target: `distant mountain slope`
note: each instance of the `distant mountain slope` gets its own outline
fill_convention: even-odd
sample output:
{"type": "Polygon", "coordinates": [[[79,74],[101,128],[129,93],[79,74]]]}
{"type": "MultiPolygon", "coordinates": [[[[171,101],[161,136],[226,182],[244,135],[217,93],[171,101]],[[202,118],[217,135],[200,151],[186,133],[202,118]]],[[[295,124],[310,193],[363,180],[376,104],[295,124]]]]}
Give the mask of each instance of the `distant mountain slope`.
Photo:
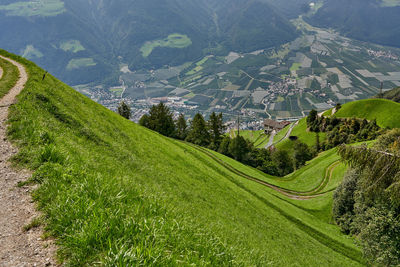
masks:
{"type": "Polygon", "coordinates": [[[67,82],[75,84],[89,82],[111,76],[118,68],[120,62],[128,63],[131,69],[152,68],[168,65],[174,65],[197,59],[209,51],[224,54],[232,50],[245,52],[282,44],[297,37],[297,31],[279,11],[264,0],[234,0],[213,2],[208,0],[137,0],[133,1],[119,0],[100,1],[78,0],[49,0],[34,2],[23,1],[16,3],[6,0],[0,0],[0,25],[2,25],[2,33],[0,37],[0,46],[33,60],[67,82]],[[178,38],[171,37],[172,34],[177,34],[178,38]]]}
{"type": "Polygon", "coordinates": [[[399,21],[400,8],[398,1],[376,0],[325,0],[323,5],[316,14],[307,20],[310,24],[320,27],[333,28],[348,36],[359,40],[377,43],[378,44],[400,47],[400,19],[399,21]],[[394,4],[388,7],[388,3],[394,4]]]}
{"type": "Polygon", "coordinates": [[[400,103],[400,87],[398,87],[384,93],[383,93],[382,97],[380,94],[379,97],[380,98],[382,98],[394,101],[400,103]]]}
{"type": "MultiPolygon", "coordinates": [[[[10,108],[9,136],[20,148],[20,152],[15,158],[15,163],[30,168],[35,172],[31,181],[39,185],[34,196],[45,216],[48,231],[57,238],[60,249],[60,256],[72,266],[100,264],[107,266],[125,266],[148,265],[164,266],[185,265],[213,266],[240,265],[247,266],[272,264],[276,266],[362,266],[361,253],[350,238],[344,236],[329,221],[332,193],[330,189],[317,198],[304,201],[289,199],[272,190],[246,179],[218,163],[206,154],[187,144],[164,137],[137,125],[85,97],[49,74],[42,82],[43,69],[24,59],[0,50],[0,54],[16,59],[26,66],[29,76],[25,89],[18,97],[18,102],[10,108]]],[[[282,184],[290,183],[292,188],[311,189],[323,179],[327,165],[338,159],[333,150],[314,162],[322,167],[317,169],[310,166],[300,172],[305,175],[303,180],[294,175],[285,179],[279,178],[276,182],[282,184]]],[[[334,188],[345,169],[329,169],[328,188],[334,188]]],[[[238,169],[245,170],[250,168],[230,160],[238,169]]]]}

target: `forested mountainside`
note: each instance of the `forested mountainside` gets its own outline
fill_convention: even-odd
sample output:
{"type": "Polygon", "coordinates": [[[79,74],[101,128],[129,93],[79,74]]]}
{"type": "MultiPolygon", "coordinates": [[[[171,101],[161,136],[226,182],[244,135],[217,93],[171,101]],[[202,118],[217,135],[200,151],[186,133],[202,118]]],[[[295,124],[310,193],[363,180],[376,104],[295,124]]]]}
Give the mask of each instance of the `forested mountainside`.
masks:
{"type": "Polygon", "coordinates": [[[325,0],[323,5],[316,14],[307,20],[310,24],[320,27],[333,28],[350,37],[360,40],[385,45],[400,47],[400,22],[399,18],[400,10],[400,2],[395,0],[325,0]]]}
{"type": "Polygon", "coordinates": [[[120,62],[126,63],[133,69],[160,67],[164,65],[175,65],[199,58],[206,53],[227,53],[231,51],[246,52],[282,44],[298,36],[295,28],[281,12],[281,5],[271,5],[266,1],[237,0],[212,2],[208,0],[138,0],[132,1],[120,0],[100,1],[78,0],[49,0],[36,2],[0,0],[0,22],[3,26],[0,38],[0,46],[33,60],[67,82],[74,84],[85,83],[111,76],[117,70],[120,62]]]}
{"type": "Polygon", "coordinates": [[[384,93],[382,94],[384,95],[378,95],[378,97],[379,97],[391,100],[396,102],[400,102],[400,87],[398,87],[384,93]]]}

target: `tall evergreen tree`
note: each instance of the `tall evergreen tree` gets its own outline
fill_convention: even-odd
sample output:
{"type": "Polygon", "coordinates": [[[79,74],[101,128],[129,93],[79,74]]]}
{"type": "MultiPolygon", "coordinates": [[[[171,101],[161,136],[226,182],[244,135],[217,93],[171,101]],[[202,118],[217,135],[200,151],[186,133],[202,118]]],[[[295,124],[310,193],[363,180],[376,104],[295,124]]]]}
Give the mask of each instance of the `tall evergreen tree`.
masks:
{"type": "Polygon", "coordinates": [[[118,109],[118,113],[123,117],[127,119],[130,119],[131,117],[131,110],[129,106],[123,101],[119,104],[118,109]]]}
{"type": "Polygon", "coordinates": [[[304,165],[305,165],[305,163],[313,158],[313,155],[307,144],[303,143],[299,141],[296,141],[294,145],[294,153],[293,158],[294,156],[294,161],[296,169],[304,165]]]}
{"type": "Polygon", "coordinates": [[[183,114],[180,114],[177,121],[176,122],[177,138],[182,139],[180,140],[185,140],[187,136],[188,130],[187,124],[185,118],[183,114]]]}
{"type": "Polygon", "coordinates": [[[218,152],[225,155],[229,156],[233,156],[229,154],[229,146],[231,141],[232,141],[230,137],[229,136],[225,136],[222,140],[220,145],[218,149],[218,152]]]}
{"type": "Polygon", "coordinates": [[[307,117],[307,126],[310,127],[311,127],[316,120],[317,120],[318,116],[318,114],[316,110],[314,109],[312,109],[307,117]]]}
{"type": "Polygon", "coordinates": [[[148,118],[141,118],[141,121],[146,122],[147,125],[143,125],[145,126],[152,130],[169,137],[174,137],[175,135],[175,131],[176,131],[172,113],[168,107],[163,103],[161,102],[160,104],[153,106],[150,110],[149,115],[145,115],[143,116],[148,116],[148,118]]]}
{"type": "Polygon", "coordinates": [[[210,136],[207,127],[206,121],[205,121],[203,116],[199,113],[197,113],[193,119],[191,123],[190,130],[186,139],[189,142],[202,146],[208,146],[210,143],[210,136]]]}
{"type": "Polygon", "coordinates": [[[292,157],[289,155],[288,151],[284,150],[278,150],[272,154],[272,159],[274,163],[277,167],[279,176],[284,176],[294,171],[293,165],[294,167],[294,165],[292,157]]]}
{"type": "Polygon", "coordinates": [[[140,119],[139,122],[140,125],[145,127],[148,128],[149,128],[150,122],[150,118],[148,114],[143,115],[140,119]]]}
{"type": "Polygon", "coordinates": [[[249,146],[245,139],[241,136],[240,135],[234,138],[233,138],[229,145],[229,152],[233,157],[234,159],[242,162],[246,160],[247,160],[249,151],[250,152],[249,146]]]}
{"type": "Polygon", "coordinates": [[[214,150],[218,150],[219,146],[220,146],[223,136],[222,137],[225,128],[223,122],[223,117],[222,113],[221,113],[217,115],[214,111],[210,116],[208,123],[208,127],[209,129],[211,142],[210,144],[210,148],[214,150]]]}

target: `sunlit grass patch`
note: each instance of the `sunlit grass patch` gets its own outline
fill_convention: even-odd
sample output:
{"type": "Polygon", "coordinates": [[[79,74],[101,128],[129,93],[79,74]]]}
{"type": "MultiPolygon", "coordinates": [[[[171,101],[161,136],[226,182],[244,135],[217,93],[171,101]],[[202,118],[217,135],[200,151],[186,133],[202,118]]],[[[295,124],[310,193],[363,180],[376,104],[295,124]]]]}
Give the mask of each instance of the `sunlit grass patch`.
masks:
{"type": "Polygon", "coordinates": [[[70,60],[66,68],[68,70],[78,69],[81,68],[95,66],[96,64],[96,62],[91,58],[78,58],[70,60]]]}
{"type": "Polygon", "coordinates": [[[170,35],[166,38],[147,42],[142,46],[140,50],[142,54],[143,57],[148,57],[156,47],[160,47],[179,48],[185,48],[191,45],[192,43],[191,39],[186,35],[176,33],[170,35]]]}
{"type": "Polygon", "coordinates": [[[6,5],[0,5],[0,11],[5,11],[7,16],[20,16],[24,17],[35,16],[41,16],[45,17],[50,16],[55,16],[64,13],[66,10],[64,6],[64,2],[60,0],[38,0],[34,1],[22,1],[13,3],[6,5]]]}
{"type": "Polygon", "coordinates": [[[82,45],[79,40],[69,40],[67,41],[61,42],[60,47],[62,50],[67,52],[68,51],[74,53],[76,53],[80,51],[84,51],[85,49],[82,45]]]}

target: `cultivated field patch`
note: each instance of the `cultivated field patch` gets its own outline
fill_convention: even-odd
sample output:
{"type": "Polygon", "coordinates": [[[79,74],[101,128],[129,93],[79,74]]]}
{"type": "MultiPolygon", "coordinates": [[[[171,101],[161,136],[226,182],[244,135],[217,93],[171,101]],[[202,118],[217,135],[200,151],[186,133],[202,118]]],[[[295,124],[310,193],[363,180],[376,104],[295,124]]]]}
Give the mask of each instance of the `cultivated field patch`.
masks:
{"type": "Polygon", "coordinates": [[[77,69],[87,67],[95,66],[96,64],[96,62],[91,58],[77,58],[70,60],[66,68],[68,69],[66,70],[70,70],[77,69]]]}
{"type": "Polygon", "coordinates": [[[79,40],[69,40],[67,41],[61,42],[60,47],[63,51],[69,52],[76,53],[80,51],[84,51],[85,49],[82,45],[79,40]]]}
{"type": "Polygon", "coordinates": [[[140,50],[142,54],[143,57],[148,57],[156,47],[161,47],[177,48],[180,49],[185,48],[191,45],[192,43],[191,39],[186,35],[175,33],[170,35],[166,38],[147,42],[142,46],[140,50]]]}

